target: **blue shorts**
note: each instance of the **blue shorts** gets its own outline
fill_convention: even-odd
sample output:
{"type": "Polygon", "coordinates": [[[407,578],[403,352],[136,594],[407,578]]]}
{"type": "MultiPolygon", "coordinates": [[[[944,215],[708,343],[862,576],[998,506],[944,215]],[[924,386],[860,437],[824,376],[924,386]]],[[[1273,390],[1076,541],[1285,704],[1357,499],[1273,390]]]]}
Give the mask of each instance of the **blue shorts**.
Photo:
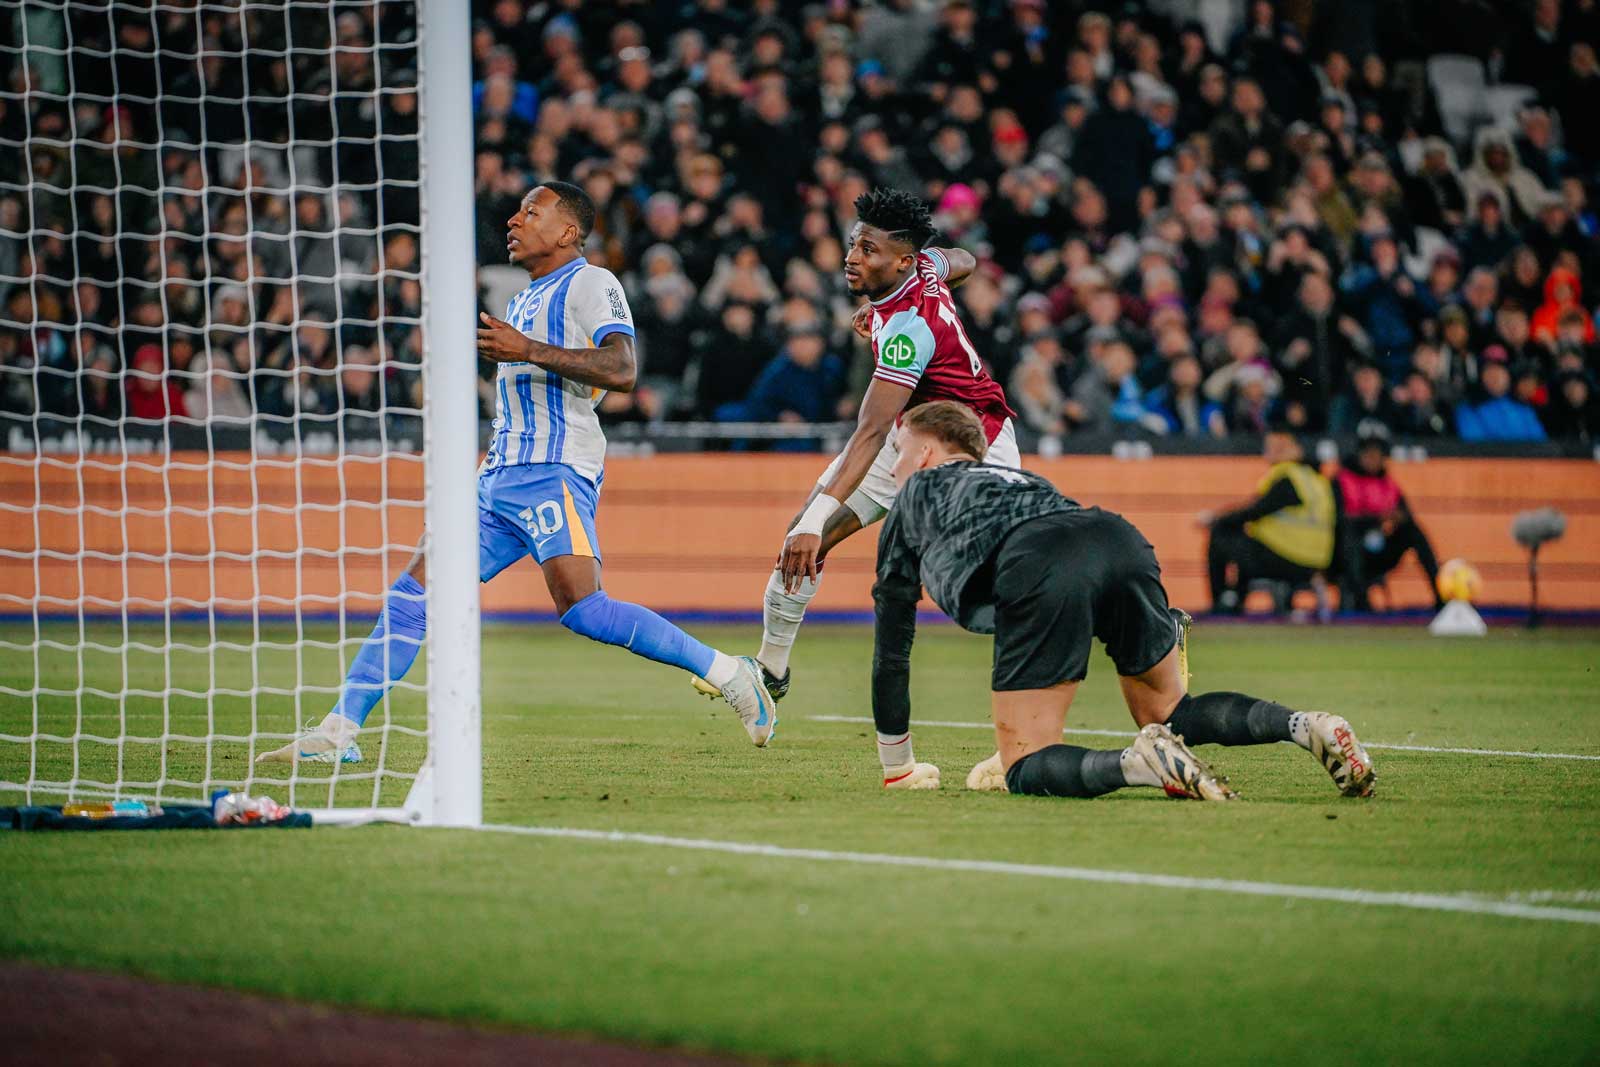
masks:
{"type": "Polygon", "coordinates": [[[535,464],[503,467],[480,476],[478,484],[480,564],[480,581],[486,582],[516,561],[531,555],[538,564],[563,554],[600,558],[595,522],[599,487],[564,464],[535,464]]]}

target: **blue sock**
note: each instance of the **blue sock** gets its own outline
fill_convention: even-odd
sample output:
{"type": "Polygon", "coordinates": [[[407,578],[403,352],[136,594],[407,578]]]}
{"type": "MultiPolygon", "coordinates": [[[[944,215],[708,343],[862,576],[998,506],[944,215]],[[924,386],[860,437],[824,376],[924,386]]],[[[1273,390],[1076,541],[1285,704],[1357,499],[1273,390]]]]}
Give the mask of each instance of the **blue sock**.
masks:
{"type": "Polygon", "coordinates": [[[654,612],[640,605],[611,600],[604,591],[597,591],[572,606],[560,618],[562,626],[598,642],[622,646],[639,656],[685,669],[703,678],[710,671],[716,652],[654,612]]]}
{"type": "Polygon", "coordinates": [[[370,712],[392,685],[407,673],[417,656],[426,631],[426,605],[423,586],[406,572],[393,584],[386,598],[385,607],[368,638],[350,666],[340,698],[333,710],[359,725],[364,723],[370,712]]]}

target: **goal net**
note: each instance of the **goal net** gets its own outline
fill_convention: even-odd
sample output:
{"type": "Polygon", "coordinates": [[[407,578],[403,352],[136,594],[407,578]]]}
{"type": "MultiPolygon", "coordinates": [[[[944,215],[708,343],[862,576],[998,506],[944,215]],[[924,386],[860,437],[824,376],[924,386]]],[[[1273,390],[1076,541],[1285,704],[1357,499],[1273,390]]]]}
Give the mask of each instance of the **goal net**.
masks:
{"type": "MultiPolygon", "coordinates": [[[[431,442],[443,432],[434,398],[440,383],[424,353],[426,258],[419,5],[407,2],[5,0],[0,10],[0,370],[0,804],[117,798],[204,802],[217,789],[264,794],[303,808],[418,811],[431,732],[428,671],[440,669],[431,649],[372,711],[353,751],[336,763],[256,764],[335,706],[347,669],[428,527],[438,552],[431,442]]],[[[476,448],[475,408],[452,428],[476,448]]],[[[465,101],[465,29],[456,81],[465,101]]],[[[476,691],[459,697],[476,722],[476,691]]]]}

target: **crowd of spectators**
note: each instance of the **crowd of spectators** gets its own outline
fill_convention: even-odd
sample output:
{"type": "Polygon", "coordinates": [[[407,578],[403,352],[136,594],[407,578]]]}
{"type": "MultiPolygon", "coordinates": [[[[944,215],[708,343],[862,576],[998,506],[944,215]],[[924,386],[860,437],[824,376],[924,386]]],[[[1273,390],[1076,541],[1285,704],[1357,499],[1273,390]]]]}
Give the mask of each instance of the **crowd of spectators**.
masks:
{"type": "Polygon", "coordinates": [[[170,425],[238,428],[320,422],[371,435],[383,416],[420,407],[421,307],[415,13],[411,4],[355,5],[337,9],[161,5],[152,11],[125,3],[13,6],[0,19],[0,231],[0,415],[38,420],[41,432],[75,427],[104,436],[170,425]]]}
{"type": "MultiPolygon", "coordinates": [[[[1401,439],[1597,441],[1595,311],[1600,299],[1600,221],[1592,204],[1600,171],[1600,2],[1481,0],[1081,3],[1064,0],[685,0],[474,0],[471,42],[479,263],[504,263],[504,223],[525,191],[545,176],[580,182],[599,208],[588,255],[624,277],[639,326],[643,387],[605,400],[607,420],[822,421],[851,418],[869,374],[840,272],[855,196],[878,184],[917,190],[934,206],[943,241],[975,252],[981,267],[958,292],[968,333],[1035,438],[1098,432],[1213,438],[1259,433],[1270,422],[1343,435],[1377,422],[1401,439]],[[1449,134],[1427,76],[1427,57],[1443,51],[1476,57],[1490,83],[1531,87],[1520,109],[1449,134]]],[[[221,418],[417,401],[416,107],[411,4],[385,3],[309,15],[126,15],[70,18],[71,43],[120,46],[115,60],[33,58],[36,82],[61,92],[20,97],[24,66],[12,55],[0,107],[3,152],[35,136],[20,170],[34,185],[0,184],[0,282],[5,320],[56,324],[0,339],[0,368],[49,363],[127,380],[128,389],[70,386],[23,397],[27,375],[5,375],[0,406],[99,404],[221,418]],[[310,94],[274,107],[237,103],[240,83],[253,95],[310,94]]]]}
{"type": "Polygon", "coordinates": [[[503,218],[537,176],[558,173],[583,183],[601,208],[591,255],[630,279],[649,390],[612,401],[611,418],[850,418],[866,372],[838,271],[855,196],[878,183],[917,190],[934,205],[945,240],[978,254],[982,268],[959,292],[970,335],[1035,435],[1104,431],[1209,437],[1256,432],[1278,418],[1304,430],[1346,433],[1375,420],[1402,438],[1592,439],[1600,425],[1593,389],[1597,224],[1590,202],[1600,151],[1587,108],[1600,97],[1595,4],[1412,4],[1248,3],[1231,26],[1178,20],[1170,3],[1116,5],[974,0],[662,5],[500,1],[482,6],[472,39],[477,70],[479,245],[484,263],[500,256],[503,218]],[[1512,128],[1484,125],[1459,146],[1446,137],[1424,75],[1426,55],[1445,49],[1480,56],[1500,81],[1534,87],[1512,128]]]}

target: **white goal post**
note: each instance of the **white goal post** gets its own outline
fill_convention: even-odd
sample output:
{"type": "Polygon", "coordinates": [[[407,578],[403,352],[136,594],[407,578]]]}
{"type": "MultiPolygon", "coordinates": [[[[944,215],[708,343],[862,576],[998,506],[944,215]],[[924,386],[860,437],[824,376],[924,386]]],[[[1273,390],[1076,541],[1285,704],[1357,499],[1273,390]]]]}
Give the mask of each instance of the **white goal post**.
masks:
{"type": "Polygon", "coordinates": [[[475,470],[479,444],[468,8],[454,0],[0,0],[0,805],[124,799],[202,803],[220,789],[270,795],[331,823],[383,820],[471,827],[483,819],[475,470]],[[327,713],[419,540],[426,546],[428,635],[416,666],[377,705],[345,762],[254,763],[327,713]]]}

